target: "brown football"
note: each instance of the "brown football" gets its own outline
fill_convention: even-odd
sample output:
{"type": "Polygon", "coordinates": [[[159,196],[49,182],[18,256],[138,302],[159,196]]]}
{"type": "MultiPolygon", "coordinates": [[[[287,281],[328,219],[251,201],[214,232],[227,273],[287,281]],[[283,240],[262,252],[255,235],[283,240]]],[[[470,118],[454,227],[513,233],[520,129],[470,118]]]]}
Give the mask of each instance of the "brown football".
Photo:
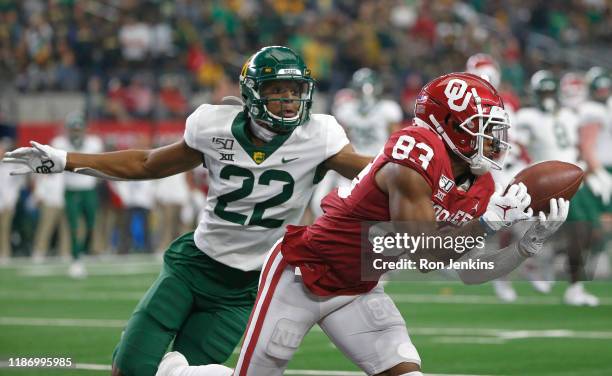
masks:
{"type": "Polygon", "coordinates": [[[530,206],[536,214],[540,211],[548,213],[549,209],[549,200],[552,198],[558,198],[571,199],[577,191],[584,177],[584,171],[579,167],[570,163],[554,160],[550,160],[534,164],[524,169],[515,176],[509,186],[513,184],[521,182],[525,184],[532,199],[530,206]]]}

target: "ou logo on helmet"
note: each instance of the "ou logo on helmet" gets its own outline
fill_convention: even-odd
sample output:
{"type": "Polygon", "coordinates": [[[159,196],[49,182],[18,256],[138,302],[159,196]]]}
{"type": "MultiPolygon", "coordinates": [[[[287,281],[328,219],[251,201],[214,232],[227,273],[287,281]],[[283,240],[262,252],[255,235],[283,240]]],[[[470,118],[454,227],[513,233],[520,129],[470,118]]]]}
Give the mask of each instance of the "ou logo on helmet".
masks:
{"type": "Polygon", "coordinates": [[[472,93],[468,92],[467,93],[468,85],[464,80],[454,78],[449,81],[444,91],[444,93],[448,99],[448,105],[451,109],[459,112],[464,111],[467,107],[470,100],[472,96],[472,93]],[[463,98],[463,102],[458,105],[454,102],[463,98]]]}

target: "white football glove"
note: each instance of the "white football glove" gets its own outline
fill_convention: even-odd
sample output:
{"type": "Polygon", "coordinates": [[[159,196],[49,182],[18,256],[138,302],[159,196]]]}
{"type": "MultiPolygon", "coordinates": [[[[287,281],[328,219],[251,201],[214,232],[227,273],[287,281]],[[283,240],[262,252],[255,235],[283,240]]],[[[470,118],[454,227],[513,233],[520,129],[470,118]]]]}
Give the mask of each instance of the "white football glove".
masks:
{"type": "Polygon", "coordinates": [[[562,198],[558,199],[550,199],[550,210],[547,217],[543,212],[540,212],[535,223],[529,228],[519,242],[519,250],[525,252],[527,256],[531,256],[539,252],[543,246],[544,242],[552,236],[561,226],[567,219],[569,209],[570,201],[562,198]]]}
{"type": "Polygon", "coordinates": [[[481,220],[492,232],[500,230],[503,227],[508,227],[516,222],[528,219],[532,216],[533,211],[529,206],[531,202],[531,198],[526,187],[523,183],[513,184],[505,194],[501,185],[497,185],[495,193],[491,197],[485,213],[482,215],[481,220]]]}
{"type": "Polygon", "coordinates": [[[43,145],[31,140],[32,147],[22,147],[10,152],[6,152],[1,162],[24,165],[26,167],[11,171],[9,175],[23,175],[33,173],[38,173],[43,174],[63,172],[66,165],[67,157],[67,152],[52,147],[48,145],[43,145]]]}
{"type": "Polygon", "coordinates": [[[601,168],[589,174],[586,178],[586,182],[593,194],[600,197],[604,205],[608,205],[611,199],[612,193],[612,176],[605,169],[601,168]]]}

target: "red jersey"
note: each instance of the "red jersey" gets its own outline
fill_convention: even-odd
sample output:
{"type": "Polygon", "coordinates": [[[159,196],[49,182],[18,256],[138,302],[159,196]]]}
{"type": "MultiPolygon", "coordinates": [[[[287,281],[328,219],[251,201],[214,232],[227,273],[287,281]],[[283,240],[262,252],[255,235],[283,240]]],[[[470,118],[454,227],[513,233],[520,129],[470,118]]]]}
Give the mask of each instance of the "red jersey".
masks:
{"type": "Polygon", "coordinates": [[[350,191],[333,191],[324,198],[321,205],[325,213],[310,226],[288,226],[281,248],[285,260],[291,265],[300,267],[304,284],[315,294],[323,296],[360,294],[371,290],[378,281],[363,281],[361,277],[361,262],[362,226],[364,222],[390,221],[388,195],[380,190],[375,181],[375,174],[387,163],[397,163],[415,170],[426,180],[432,191],[431,198],[437,221],[459,226],[483,214],[494,191],[493,179],[489,173],[476,178],[466,192],[456,186],[451,167],[451,161],[444,143],[434,131],[423,127],[409,126],[391,135],[381,154],[354,179],[350,191]]]}

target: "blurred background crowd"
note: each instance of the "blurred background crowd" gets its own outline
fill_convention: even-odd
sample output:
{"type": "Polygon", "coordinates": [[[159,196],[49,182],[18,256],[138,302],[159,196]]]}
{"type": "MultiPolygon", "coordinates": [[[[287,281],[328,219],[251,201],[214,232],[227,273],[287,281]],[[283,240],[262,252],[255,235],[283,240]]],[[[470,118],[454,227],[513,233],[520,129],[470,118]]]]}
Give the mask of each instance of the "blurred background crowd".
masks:
{"type": "Polygon", "coordinates": [[[87,114],[90,119],[107,118],[117,119],[182,117],[192,109],[189,99],[194,92],[211,91],[213,100],[236,91],[235,83],[242,63],[257,47],[276,44],[289,46],[302,55],[316,78],[321,91],[333,93],[344,86],[354,71],[363,66],[376,68],[384,79],[387,90],[399,99],[407,116],[412,112],[412,94],[430,78],[441,73],[460,70],[469,56],[477,52],[488,52],[500,61],[505,84],[519,96],[524,95],[524,82],[535,70],[547,68],[586,67],[609,61],[612,52],[608,47],[612,39],[612,9],[607,0],[512,0],[499,2],[443,0],[432,1],[404,0],[357,1],[347,0],[232,0],[228,1],[162,0],[93,1],[57,0],[0,0],[0,85],[10,85],[19,92],[76,91],[87,95],[87,114]]]}
{"type": "MultiPolygon", "coordinates": [[[[160,122],[176,120],[176,127],[164,140],[181,138],[184,118],[201,103],[219,103],[225,95],[238,95],[238,74],[247,57],[264,45],[287,45],[301,54],[318,82],[315,112],[330,112],[335,94],[347,86],[354,72],[365,66],[376,70],[388,97],[400,104],[404,122],[410,122],[416,96],[425,82],[442,73],[464,70],[467,57],[479,52],[489,53],[499,64],[504,99],[515,109],[530,103],[529,80],[534,71],[547,68],[557,75],[569,71],[583,72],[594,66],[610,67],[612,63],[612,4],[606,0],[509,0],[505,1],[459,0],[230,0],[226,1],[168,0],[0,0],[0,135],[13,140],[2,147],[12,147],[21,132],[37,138],[40,122],[53,129],[45,143],[63,133],[65,114],[74,110],[84,114],[84,123],[97,123],[93,133],[119,126],[124,135],[132,125],[139,131],[126,142],[101,134],[102,150],[131,146],[146,148],[163,143],[158,134],[160,122]]],[[[91,252],[152,251],[164,246],[180,229],[194,228],[195,210],[202,206],[207,184],[204,170],[166,182],[123,183],[93,182],[90,188],[96,190],[96,232],[87,223],[87,213],[80,219],[91,232],[91,252]]],[[[44,202],[58,186],[70,190],[69,183],[47,183],[43,177],[18,183],[1,181],[0,201],[13,202],[17,215],[11,216],[13,230],[8,241],[15,247],[13,254],[42,256],[50,244],[56,245],[56,252],[69,254],[69,236],[58,230],[42,236],[35,226],[42,221],[44,206],[64,207],[59,192],[55,203],[44,202]]]]}

